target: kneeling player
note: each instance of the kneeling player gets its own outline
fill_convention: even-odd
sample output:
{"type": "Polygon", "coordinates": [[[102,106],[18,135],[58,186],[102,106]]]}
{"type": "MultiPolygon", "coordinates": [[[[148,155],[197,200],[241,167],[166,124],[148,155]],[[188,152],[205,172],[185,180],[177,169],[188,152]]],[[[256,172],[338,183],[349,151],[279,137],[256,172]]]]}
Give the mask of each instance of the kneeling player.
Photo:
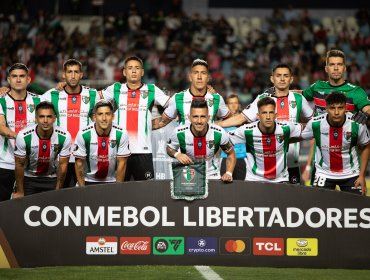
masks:
{"type": "Polygon", "coordinates": [[[66,130],[54,125],[56,118],[55,107],[50,103],[45,101],[40,103],[36,106],[36,124],[26,127],[17,134],[15,150],[14,149],[15,159],[16,191],[13,196],[15,198],[50,190],[62,188],[65,178],[69,159],[71,151],[71,136],[66,130]]]}

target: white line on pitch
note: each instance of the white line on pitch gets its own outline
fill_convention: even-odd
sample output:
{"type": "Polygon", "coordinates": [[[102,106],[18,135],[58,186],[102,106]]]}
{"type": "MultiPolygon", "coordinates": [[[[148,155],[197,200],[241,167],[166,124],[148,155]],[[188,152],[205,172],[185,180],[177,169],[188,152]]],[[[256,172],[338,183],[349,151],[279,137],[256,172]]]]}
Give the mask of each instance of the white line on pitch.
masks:
{"type": "Polygon", "coordinates": [[[223,278],[221,278],[219,274],[216,273],[213,269],[208,266],[194,266],[203,277],[207,280],[223,280],[223,278]]]}

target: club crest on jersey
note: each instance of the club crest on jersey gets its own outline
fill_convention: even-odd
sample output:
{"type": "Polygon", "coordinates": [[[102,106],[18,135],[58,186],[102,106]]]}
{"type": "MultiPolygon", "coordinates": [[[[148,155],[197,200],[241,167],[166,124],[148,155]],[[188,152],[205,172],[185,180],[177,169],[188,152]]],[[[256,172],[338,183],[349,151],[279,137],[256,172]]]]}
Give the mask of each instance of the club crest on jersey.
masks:
{"type": "Polygon", "coordinates": [[[211,99],[207,100],[207,102],[209,107],[212,107],[214,103],[213,99],[211,99]]]}
{"type": "Polygon", "coordinates": [[[183,169],[183,175],[185,179],[189,182],[192,181],[195,175],[195,170],[191,168],[188,167],[187,169],[183,169]]]}
{"type": "Polygon", "coordinates": [[[214,147],[214,140],[211,140],[207,142],[207,145],[209,149],[210,149],[214,147]]]}
{"type": "Polygon", "coordinates": [[[266,139],[267,146],[268,144],[270,146],[272,141],[271,140],[270,136],[269,135],[266,139]]]}
{"type": "Polygon", "coordinates": [[[53,144],[52,143],[51,148],[54,152],[57,152],[59,148],[59,144],[53,144]]]}
{"type": "Polygon", "coordinates": [[[280,106],[283,110],[285,106],[285,102],[283,98],[280,102],[280,106]]]}
{"type": "Polygon", "coordinates": [[[290,101],[289,104],[291,108],[292,106],[293,110],[296,106],[296,101],[290,101]]]}
{"type": "Polygon", "coordinates": [[[276,135],[276,140],[280,143],[282,143],[284,140],[284,135],[276,135]]]}
{"type": "Polygon", "coordinates": [[[27,107],[28,111],[32,113],[34,112],[35,108],[34,104],[28,104],[27,107]]]}
{"type": "Polygon", "coordinates": [[[42,144],[42,150],[45,152],[47,149],[47,144],[48,143],[44,142],[42,144]]]}
{"type": "Polygon", "coordinates": [[[345,132],[344,135],[345,138],[348,142],[350,140],[352,136],[352,132],[345,132]]]}
{"type": "Polygon", "coordinates": [[[148,91],[147,90],[143,90],[143,92],[142,90],[140,94],[143,99],[147,98],[148,96],[148,91]]]}
{"type": "Polygon", "coordinates": [[[72,104],[76,104],[77,102],[77,97],[76,96],[72,96],[72,104]]]}
{"type": "Polygon", "coordinates": [[[104,137],[102,140],[101,146],[103,151],[104,150],[105,150],[107,143],[106,144],[106,140],[104,137]]]}
{"type": "Polygon", "coordinates": [[[339,135],[338,130],[334,130],[334,131],[333,135],[335,140],[337,140],[339,135]]]}
{"type": "Polygon", "coordinates": [[[202,141],[203,140],[199,139],[198,140],[197,146],[200,151],[203,147],[202,142],[202,141]]]}
{"type": "Polygon", "coordinates": [[[114,148],[116,145],[116,140],[110,140],[109,143],[111,148],[114,148]]]}
{"type": "Polygon", "coordinates": [[[84,96],[83,95],[82,100],[85,104],[88,104],[90,100],[90,97],[88,96],[84,96]]]}

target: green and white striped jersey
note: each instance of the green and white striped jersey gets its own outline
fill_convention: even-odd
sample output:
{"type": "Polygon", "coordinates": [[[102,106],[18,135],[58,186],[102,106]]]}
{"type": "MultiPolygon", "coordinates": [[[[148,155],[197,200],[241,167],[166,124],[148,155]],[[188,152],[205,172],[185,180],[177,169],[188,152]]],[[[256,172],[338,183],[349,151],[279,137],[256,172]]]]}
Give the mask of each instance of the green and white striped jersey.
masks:
{"type": "Polygon", "coordinates": [[[54,126],[52,136],[48,139],[40,139],[37,133],[37,123],[21,130],[18,134],[16,140],[16,144],[14,152],[14,155],[18,157],[25,158],[26,156],[26,162],[24,175],[28,177],[56,177],[57,175],[58,161],[59,157],[69,157],[71,153],[71,136],[67,131],[58,126],[54,126]]]}
{"type": "MultiPolygon", "coordinates": [[[[38,104],[43,101],[43,97],[29,92],[28,91],[25,100],[15,100],[8,94],[0,98],[0,115],[3,115],[6,121],[6,125],[12,130],[17,133],[22,129],[26,127],[35,123],[35,109],[38,104]]],[[[15,166],[14,155],[14,151],[15,139],[9,139],[1,135],[0,136],[0,168],[10,169],[14,170],[15,166]]]]}
{"type": "Polygon", "coordinates": [[[210,117],[210,121],[213,122],[216,120],[216,117],[222,119],[227,118],[229,114],[229,110],[225,104],[223,97],[217,93],[207,93],[202,97],[194,96],[190,91],[190,89],[185,90],[185,91],[178,93],[171,97],[168,107],[165,109],[164,113],[169,119],[174,119],[179,115],[179,121],[182,125],[189,122],[188,115],[189,117],[191,103],[193,99],[201,98],[206,100],[208,105],[208,110],[210,117]]]}
{"type": "Polygon", "coordinates": [[[309,139],[314,138],[316,142],[315,160],[316,174],[317,176],[321,175],[331,179],[344,179],[353,177],[359,175],[360,165],[360,158],[358,149],[358,145],[365,146],[370,142],[369,132],[366,126],[351,120],[352,114],[346,112],[346,118],[342,127],[334,127],[329,124],[327,120],[327,113],[311,119],[302,133],[302,139],[309,139]]]}
{"type": "Polygon", "coordinates": [[[73,153],[76,158],[81,158],[86,160],[85,173],[85,180],[91,182],[116,182],[116,169],[117,157],[126,157],[130,156],[128,133],[120,127],[113,125],[111,130],[109,136],[99,136],[96,131],[94,123],[79,131],[77,135],[74,148],[73,153]]]}
{"type": "Polygon", "coordinates": [[[219,158],[215,156],[218,152],[220,147],[224,146],[227,147],[230,142],[229,135],[226,131],[219,126],[208,122],[208,129],[206,135],[202,137],[195,137],[191,130],[191,124],[188,124],[177,127],[171,135],[167,145],[172,149],[176,150],[180,149],[181,153],[188,155],[194,162],[205,161],[207,170],[207,178],[217,179],[220,178],[219,163],[219,158]]]}
{"type": "Polygon", "coordinates": [[[287,170],[287,154],[289,147],[289,139],[293,137],[299,137],[302,130],[302,125],[288,122],[286,123],[275,121],[275,133],[267,134],[262,133],[258,126],[259,121],[251,123],[238,127],[231,136],[231,140],[233,144],[246,143],[247,159],[247,170],[245,180],[254,181],[283,182],[288,182],[289,178],[287,170]]]}

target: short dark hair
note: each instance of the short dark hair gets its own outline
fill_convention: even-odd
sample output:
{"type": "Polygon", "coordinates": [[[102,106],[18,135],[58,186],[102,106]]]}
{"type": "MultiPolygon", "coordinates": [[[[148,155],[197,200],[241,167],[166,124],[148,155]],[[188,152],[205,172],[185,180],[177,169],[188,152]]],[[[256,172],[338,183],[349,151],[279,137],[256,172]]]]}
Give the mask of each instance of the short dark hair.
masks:
{"type": "Polygon", "coordinates": [[[126,68],[127,63],[132,60],[138,61],[141,65],[142,69],[144,67],[144,63],[143,63],[142,59],[141,59],[137,56],[130,56],[126,58],[125,58],[124,62],[123,65],[124,63],[124,68],[126,68]]]}
{"type": "Polygon", "coordinates": [[[292,69],[288,64],[284,63],[280,63],[276,65],[272,68],[272,74],[277,70],[275,69],[282,68],[287,68],[289,71],[291,75],[292,73],[292,69]]]}
{"type": "Polygon", "coordinates": [[[226,104],[228,104],[230,99],[234,98],[238,99],[238,103],[240,101],[239,96],[236,94],[233,94],[229,95],[226,99],[226,104]]]}
{"type": "Polygon", "coordinates": [[[27,72],[27,74],[29,73],[29,69],[25,64],[21,63],[16,63],[14,64],[10,67],[8,71],[8,76],[12,71],[17,70],[23,70],[27,72]]]}
{"type": "Polygon", "coordinates": [[[340,92],[338,92],[334,91],[327,95],[325,99],[326,101],[326,106],[328,106],[336,104],[346,104],[346,95],[340,92]]]}
{"type": "Polygon", "coordinates": [[[82,63],[79,61],[75,59],[69,59],[65,61],[63,65],[63,70],[66,71],[68,66],[71,66],[78,65],[80,69],[81,72],[82,70],[82,63]]]}
{"type": "Polygon", "coordinates": [[[208,111],[208,105],[206,100],[202,98],[196,98],[192,100],[191,104],[190,109],[195,108],[207,108],[208,111]]]}
{"type": "Polygon", "coordinates": [[[273,99],[270,97],[265,97],[261,99],[257,102],[257,106],[259,110],[262,106],[270,105],[274,105],[272,106],[276,107],[276,103],[275,103],[274,99],[273,99]]]}
{"type": "Polygon", "coordinates": [[[104,99],[102,99],[98,101],[95,105],[93,111],[93,113],[96,113],[99,108],[102,107],[109,107],[112,112],[114,112],[114,107],[112,103],[112,102],[109,101],[104,99]]]}
{"type": "Polygon", "coordinates": [[[196,66],[201,65],[207,68],[208,71],[209,67],[207,61],[206,61],[202,59],[199,58],[195,59],[192,63],[191,68],[194,68],[196,66]]]}
{"type": "Polygon", "coordinates": [[[329,50],[326,55],[326,64],[328,64],[328,61],[330,57],[339,57],[343,58],[344,64],[346,64],[346,60],[345,55],[343,51],[334,49],[335,50],[329,50]]]}
{"type": "Polygon", "coordinates": [[[37,114],[39,110],[44,109],[51,109],[53,111],[54,115],[56,115],[56,111],[54,106],[51,102],[45,101],[43,101],[38,104],[37,104],[35,112],[37,113],[35,114],[37,114]]]}

